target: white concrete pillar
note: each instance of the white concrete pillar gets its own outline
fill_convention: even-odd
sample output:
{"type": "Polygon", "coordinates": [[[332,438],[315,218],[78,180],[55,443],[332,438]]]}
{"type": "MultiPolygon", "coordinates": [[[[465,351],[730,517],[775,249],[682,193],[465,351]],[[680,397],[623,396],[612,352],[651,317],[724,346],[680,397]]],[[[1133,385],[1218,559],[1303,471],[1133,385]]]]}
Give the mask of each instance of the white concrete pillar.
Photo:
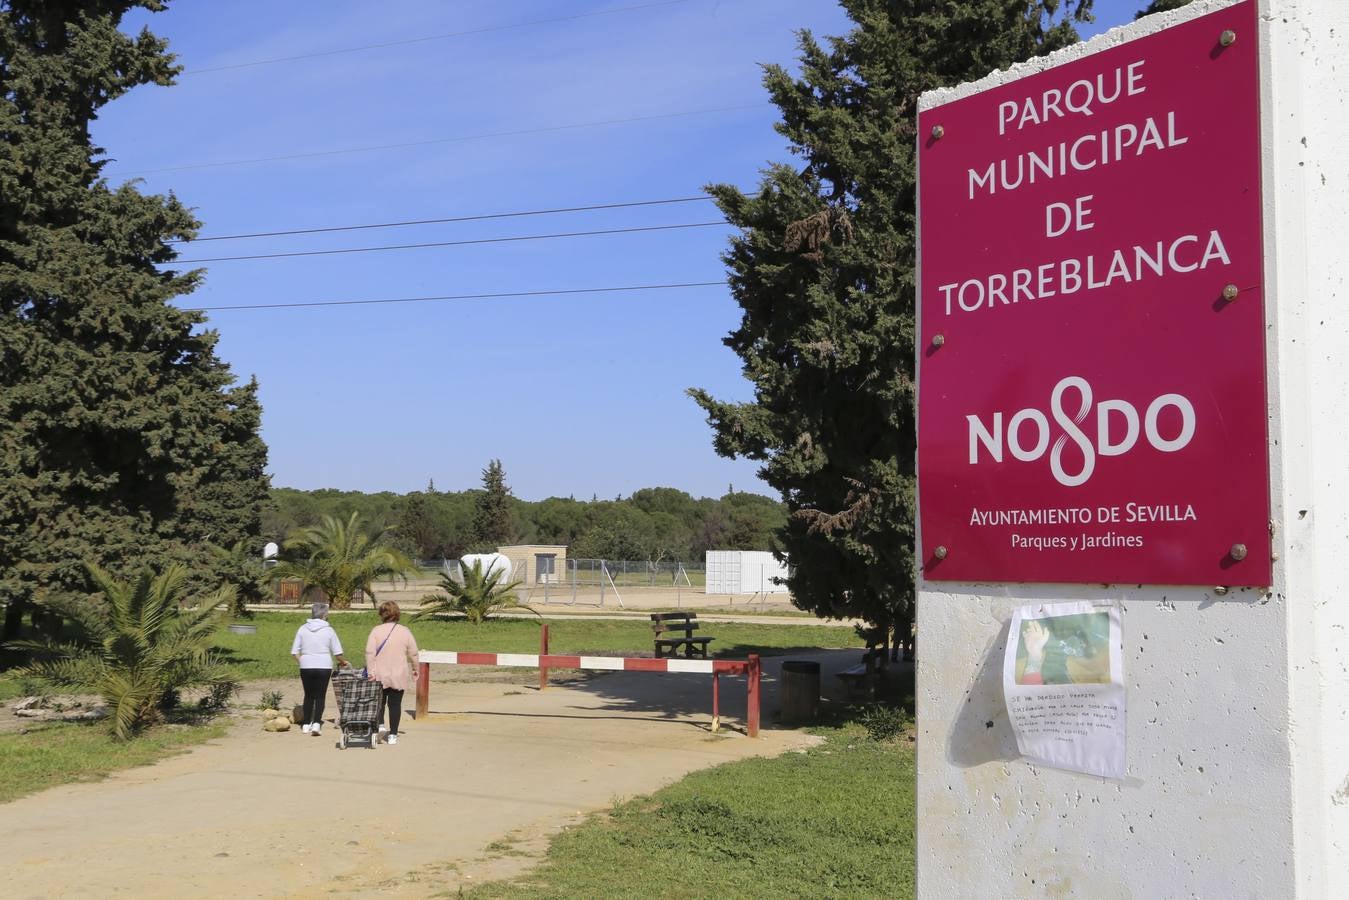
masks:
{"type": "MultiPolygon", "coordinates": [[[[1349,898],[1349,587],[1343,583],[1349,562],[1349,144],[1349,0],[1260,0],[1267,357],[1274,582],[1271,590],[1141,586],[921,583],[918,600],[918,894],[924,898],[1092,897],[1349,898]],[[1128,698],[1128,776],[1120,783],[1031,765],[1020,760],[1002,701],[1001,664],[1012,608],[1031,599],[1091,599],[1117,603],[1122,607],[1128,698]]],[[[1073,59],[1230,5],[1229,0],[1198,0],[1190,6],[1115,30],[1062,54],[1073,59]]],[[[993,84],[1011,79],[1016,72],[993,75],[993,84]]]]}

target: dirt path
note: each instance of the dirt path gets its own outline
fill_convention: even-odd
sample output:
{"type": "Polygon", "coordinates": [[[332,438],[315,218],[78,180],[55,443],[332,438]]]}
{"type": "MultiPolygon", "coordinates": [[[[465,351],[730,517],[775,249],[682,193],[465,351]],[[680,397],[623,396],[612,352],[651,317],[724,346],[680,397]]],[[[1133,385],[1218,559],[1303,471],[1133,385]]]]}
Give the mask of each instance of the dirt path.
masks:
{"type": "MultiPolygon", "coordinates": [[[[753,755],[772,755],[812,742],[801,732],[766,728],[755,742],[736,731],[715,736],[709,732],[710,682],[706,676],[614,672],[539,691],[525,685],[530,673],[507,682],[433,682],[430,717],[405,724],[405,736],[396,748],[337,751],[331,724],[318,739],[297,732],[266,734],[252,715],[240,719],[226,737],[155,766],[123,772],[102,783],[61,787],[5,805],[0,840],[7,861],[5,894],[12,897],[353,896],[424,896],[490,878],[508,877],[529,864],[554,832],[617,800],[652,791],[694,770],[753,755]]],[[[725,679],[722,711],[736,726],[744,708],[743,679],[725,679]]],[[[775,708],[776,667],[770,659],[765,682],[765,722],[775,708]]],[[[857,657],[850,651],[814,654],[831,670],[857,657]]]]}

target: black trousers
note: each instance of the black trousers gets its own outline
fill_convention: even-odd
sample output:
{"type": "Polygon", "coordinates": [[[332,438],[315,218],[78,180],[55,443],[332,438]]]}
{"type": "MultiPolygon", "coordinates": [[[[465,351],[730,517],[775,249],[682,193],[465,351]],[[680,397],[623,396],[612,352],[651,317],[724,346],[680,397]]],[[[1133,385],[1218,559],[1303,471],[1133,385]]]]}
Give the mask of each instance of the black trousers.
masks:
{"type": "Polygon", "coordinates": [[[384,687],[383,691],[379,721],[383,722],[386,708],[388,713],[389,732],[396,734],[401,720],[401,708],[405,691],[384,687]]]}
{"type": "Polygon", "coordinates": [[[332,673],[330,668],[301,668],[300,674],[304,692],[302,724],[322,723],[325,708],[327,692],[332,673]]]}

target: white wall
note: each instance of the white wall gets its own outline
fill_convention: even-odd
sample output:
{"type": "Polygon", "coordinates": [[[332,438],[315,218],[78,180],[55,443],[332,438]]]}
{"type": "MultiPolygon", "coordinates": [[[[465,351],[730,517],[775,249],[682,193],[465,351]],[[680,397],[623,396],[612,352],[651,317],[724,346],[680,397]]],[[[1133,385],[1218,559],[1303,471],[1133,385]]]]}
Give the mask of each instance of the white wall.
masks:
{"type": "Polygon", "coordinates": [[[777,561],[770,551],[734,551],[706,551],[705,558],[706,585],[703,591],[707,594],[736,594],[787,593],[789,589],[785,583],[787,575],[787,566],[777,561]]]}
{"type": "MultiPolygon", "coordinates": [[[[1349,889],[1349,601],[1339,583],[1340,562],[1349,558],[1349,314],[1343,267],[1349,263],[1349,89],[1349,3],[1344,0],[1263,0],[1261,7],[1267,306],[1275,576],[1273,591],[1235,590],[1225,595],[1197,588],[923,584],[919,590],[918,747],[918,890],[921,897],[1348,897],[1349,889]],[[1122,783],[1027,765],[1019,759],[1002,700],[1001,663],[1011,609],[1031,599],[1090,599],[1120,603],[1125,637],[1129,774],[1122,783]]],[[[1075,58],[1230,4],[1224,0],[1198,0],[1192,6],[1111,32],[1052,58],[1075,58]]],[[[951,91],[924,95],[922,109],[1045,67],[1038,61],[951,91]]]]}

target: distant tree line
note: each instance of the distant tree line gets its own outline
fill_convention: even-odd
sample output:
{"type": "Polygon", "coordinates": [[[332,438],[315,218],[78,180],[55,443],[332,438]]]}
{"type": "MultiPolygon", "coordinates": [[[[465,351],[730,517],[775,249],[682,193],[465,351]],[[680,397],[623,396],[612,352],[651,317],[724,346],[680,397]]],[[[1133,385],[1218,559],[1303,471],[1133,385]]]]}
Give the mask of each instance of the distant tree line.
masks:
{"type": "Polygon", "coordinates": [[[554,497],[532,503],[510,495],[497,461],[484,472],[484,487],[458,491],[438,491],[432,483],[426,489],[406,494],[273,488],[273,507],[264,514],[264,534],[279,541],[297,528],[314,526],[326,515],[345,520],[354,511],[373,533],[381,533],[396,549],[421,559],[453,558],[509,543],[566,544],[570,558],[701,561],[707,549],[780,549],[775,534],[785,526],[786,512],[781,503],[757,494],[732,491],[717,499],[696,498],[681,490],[665,487],[646,488],[613,500],[554,497]]]}

